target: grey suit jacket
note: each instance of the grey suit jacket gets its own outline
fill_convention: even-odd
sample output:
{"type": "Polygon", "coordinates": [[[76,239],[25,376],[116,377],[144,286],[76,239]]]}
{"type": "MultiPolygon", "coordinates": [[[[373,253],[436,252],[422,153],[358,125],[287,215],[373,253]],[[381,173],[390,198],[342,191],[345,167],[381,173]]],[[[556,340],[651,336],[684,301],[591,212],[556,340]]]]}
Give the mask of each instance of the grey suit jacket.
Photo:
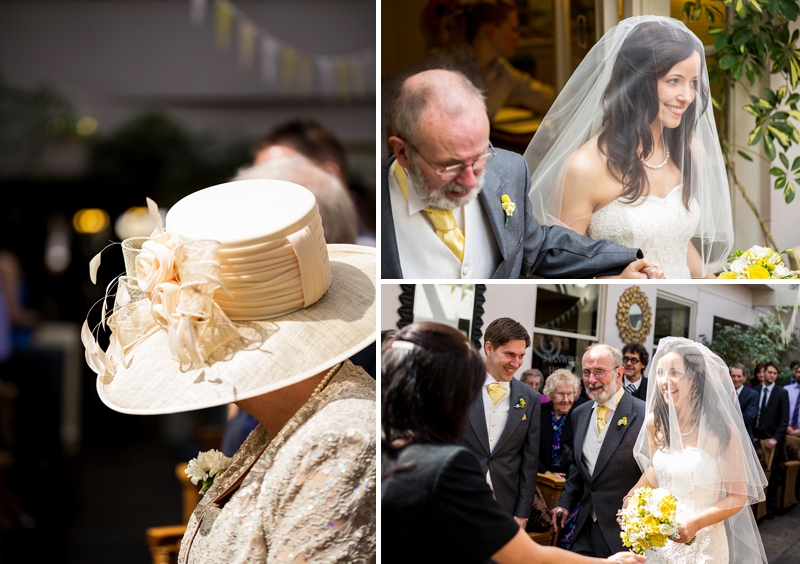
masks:
{"type": "Polygon", "coordinates": [[[539,443],[540,394],[515,378],[510,381],[510,407],[506,425],[492,452],[489,449],[489,442],[482,394],[471,406],[469,417],[461,440],[462,444],[474,452],[478,458],[483,476],[490,471],[495,498],[501,507],[511,515],[529,519],[532,510],[536,487],[539,443]],[[515,408],[520,398],[525,398],[525,408],[515,408]]]}
{"type": "Polygon", "coordinates": [[[620,528],[616,520],[616,513],[622,506],[623,498],[641,477],[642,472],[633,456],[633,448],[645,418],[645,402],[624,392],[609,424],[592,476],[588,472],[582,450],[588,427],[590,423],[594,402],[589,401],[574,409],[572,419],[575,436],[573,445],[574,449],[575,463],[571,466],[563,492],[557,505],[571,510],[579,501],[580,505],[575,530],[577,535],[588,519],[592,519],[590,513],[592,507],[605,540],[613,553],[624,550],[620,535],[620,528]],[[624,417],[628,418],[626,426],[617,424],[624,417]]]}
{"type": "MultiPolygon", "coordinates": [[[[618,274],[629,264],[642,256],[640,249],[632,249],[604,240],[592,240],[565,228],[540,226],[533,217],[531,203],[528,197],[530,178],[526,162],[519,154],[497,149],[497,154],[485,171],[485,180],[479,199],[490,222],[502,259],[492,278],[508,279],[534,275],[549,278],[586,278],[618,274]],[[505,193],[517,206],[517,212],[510,218],[506,228],[500,199],[505,193]]],[[[381,207],[381,279],[403,279],[401,267],[389,193],[388,168],[395,162],[393,157],[382,166],[381,207]]],[[[430,272],[430,278],[440,277],[436,272],[430,272]]]]}

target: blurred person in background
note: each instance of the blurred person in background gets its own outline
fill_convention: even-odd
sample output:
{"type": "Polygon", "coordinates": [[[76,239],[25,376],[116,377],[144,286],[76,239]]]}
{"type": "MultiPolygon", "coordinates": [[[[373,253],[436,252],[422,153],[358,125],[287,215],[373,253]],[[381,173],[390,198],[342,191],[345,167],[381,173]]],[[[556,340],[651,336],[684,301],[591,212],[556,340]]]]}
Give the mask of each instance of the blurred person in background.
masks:
{"type": "Polygon", "coordinates": [[[486,97],[486,108],[490,121],[505,104],[519,105],[544,115],[555,100],[555,92],[553,87],[540,82],[528,74],[516,69],[506,60],[514,55],[519,37],[519,17],[514,5],[503,0],[480,0],[468,6],[466,16],[466,43],[435,49],[418,61],[384,78],[381,90],[382,102],[381,158],[386,159],[390,155],[387,141],[389,134],[389,112],[395,93],[404,80],[413,75],[426,70],[439,69],[458,71],[467,76],[486,97]]]}
{"type": "Polygon", "coordinates": [[[490,558],[498,564],[530,562],[559,564],[606,563],[628,564],[645,561],[645,557],[622,551],[608,559],[591,558],[536,544],[494,498],[473,452],[457,444],[465,427],[472,404],[479,399],[486,374],[486,365],[467,337],[456,329],[442,324],[426,322],[407,325],[386,342],[382,359],[381,447],[382,451],[382,562],[387,563],[434,563],[451,562],[482,564],[490,558]]]}
{"type": "MultiPolygon", "coordinates": [[[[532,368],[526,370],[521,374],[520,379],[522,382],[530,387],[534,390],[541,393],[544,377],[542,373],[539,369],[532,368]]],[[[546,395],[541,395],[540,400],[541,403],[546,403],[550,401],[546,395]]]]}
{"type": "Polygon", "coordinates": [[[753,376],[749,383],[747,384],[749,388],[754,388],[763,384],[764,380],[766,364],[762,362],[756,365],[753,370],[753,376]]]}
{"type": "Polygon", "coordinates": [[[344,187],[349,190],[358,213],[358,244],[362,245],[375,246],[375,196],[351,178],[345,148],[332,131],[317,122],[309,120],[293,120],[277,127],[253,148],[254,164],[257,165],[275,159],[299,154],[309,159],[326,171],[338,178],[344,187]]]}
{"type": "Polygon", "coordinates": [[[642,400],[645,402],[648,384],[646,375],[644,377],[644,372],[649,360],[649,355],[645,347],[639,343],[628,343],[622,348],[624,370],[623,385],[625,391],[642,400]]]}
{"type": "Polygon", "coordinates": [[[744,386],[745,378],[745,367],[741,364],[735,363],[730,365],[729,371],[737,396],[745,426],[751,440],[753,439],[753,424],[757,415],[758,409],[758,394],[750,388],[744,386]]]}
{"type": "Polygon", "coordinates": [[[758,411],[754,427],[754,435],[756,439],[762,439],[766,441],[764,448],[767,452],[775,450],[771,468],[765,468],[765,472],[770,472],[766,501],[767,505],[767,519],[774,519],[777,502],[777,490],[782,478],[779,472],[769,470],[778,469],[783,461],[783,450],[785,435],[789,421],[789,396],[787,391],[781,386],[776,383],[778,372],[777,363],[767,362],[764,366],[764,383],[753,390],[759,394],[758,405],[758,411]]]}

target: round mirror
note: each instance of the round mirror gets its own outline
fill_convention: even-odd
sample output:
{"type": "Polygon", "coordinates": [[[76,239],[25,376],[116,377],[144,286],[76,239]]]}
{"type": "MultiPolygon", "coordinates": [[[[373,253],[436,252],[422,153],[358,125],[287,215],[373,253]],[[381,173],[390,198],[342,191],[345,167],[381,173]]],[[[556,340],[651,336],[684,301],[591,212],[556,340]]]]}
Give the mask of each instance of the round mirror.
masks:
{"type": "Polygon", "coordinates": [[[641,308],[638,304],[635,303],[630,306],[629,310],[628,315],[629,324],[632,330],[637,331],[641,329],[643,322],[643,312],[641,308]]]}

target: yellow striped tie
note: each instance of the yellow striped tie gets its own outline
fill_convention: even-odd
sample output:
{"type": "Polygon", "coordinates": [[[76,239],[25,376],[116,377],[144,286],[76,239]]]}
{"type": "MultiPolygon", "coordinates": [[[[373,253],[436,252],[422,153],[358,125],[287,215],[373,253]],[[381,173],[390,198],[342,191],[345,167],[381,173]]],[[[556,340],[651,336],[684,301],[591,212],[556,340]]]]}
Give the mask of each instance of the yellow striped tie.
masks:
{"type": "MultiPolygon", "coordinates": [[[[444,210],[430,207],[426,207],[423,211],[427,212],[436,231],[436,234],[445,245],[450,249],[460,262],[463,262],[464,249],[465,245],[465,237],[462,231],[458,227],[452,210],[444,210]]],[[[407,201],[408,199],[408,183],[406,173],[396,160],[394,166],[394,171],[399,185],[407,201]]]]}

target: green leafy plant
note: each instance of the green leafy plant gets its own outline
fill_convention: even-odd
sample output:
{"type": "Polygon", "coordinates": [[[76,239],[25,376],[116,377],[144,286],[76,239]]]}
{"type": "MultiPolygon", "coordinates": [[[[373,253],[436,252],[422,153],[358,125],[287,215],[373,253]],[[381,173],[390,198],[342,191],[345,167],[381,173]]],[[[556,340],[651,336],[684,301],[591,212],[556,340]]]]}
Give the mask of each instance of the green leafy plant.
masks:
{"type": "Polygon", "coordinates": [[[713,351],[722,356],[728,366],[734,363],[742,363],[745,367],[745,374],[749,376],[758,363],[770,361],[778,363],[782,366],[779,377],[779,383],[789,382],[789,362],[797,357],[800,352],[800,342],[796,328],[786,339],[786,329],[782,316],[790,309],[786,307],[778,307],[771,313],[757,316],[753,325],[746,328],[739,325],[724,326],[720,324],[716,325],[713,340],[709,343],[705,335],[700,335],[700,340],[713,351]]]}
{"type": "MultiPolygon", "coordinates": [[[[730,20],[711,0],[690,0],[684,4],[684,15],[693,21],[705,15],[712,24],[707,33],[714,38],[714,48],[719,61],[708,68],[711,81],[722,85],[721,94],[712,102],[717,109],[722,110],[727,90],[739,84],[753,86],[761,79],[768,84],[771,75],[781,75],[787,84],[773,90],[769,87],[763,88],[763,96],[750,95],[750,103],[741,108],[755,118],[755,126],[748,136],[748,146],[761,145],[770,163],[778,157],[782,166],[773,165],[769,171],[774,180],[774,189],[782,190],[785,203],[793,202],[800,184],[800,156],[790,163],[786,153],[793,145],[800,144],[800,132],[795,122],[800,122],[800,92],[796,92],[800,81],[800,51],[798,47],[799,31],[790,32],[789,23],[797,20],[800,10],[797,0],[723,0],[723,4],[733,12],[730,20]]],[[[724,135],[720,135],[726,165],[743,197],[757,217],[772,247],[777,247],[756,206],[750,199],[737,177],[734,165],[734,150],[744,159],[752,162],[753,151],[732,147],[727,143],[724,135]]]]}

